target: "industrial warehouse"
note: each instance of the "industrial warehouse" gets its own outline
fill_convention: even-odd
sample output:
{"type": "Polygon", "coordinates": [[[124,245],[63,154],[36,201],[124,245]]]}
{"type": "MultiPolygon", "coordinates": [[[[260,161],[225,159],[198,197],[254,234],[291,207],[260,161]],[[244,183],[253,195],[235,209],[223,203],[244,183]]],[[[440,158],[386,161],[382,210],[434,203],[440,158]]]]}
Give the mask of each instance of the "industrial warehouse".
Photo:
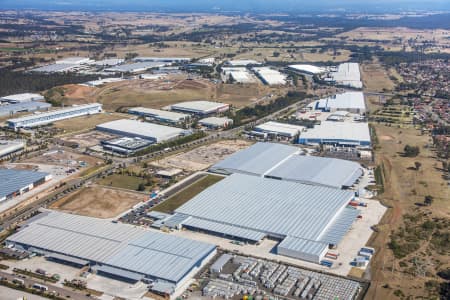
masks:
{"type": "Polygon", "coordinates": [[[354,192],[332,188],[317,186],[240,174],[232,174],[199,194],[176,210],[175,218],[179,218],[181,227],[193,230],[198,230],[221,236],[229,237],[253,243],[257,243],[266,237],[277,239],[282,241],[277,247],[277,254],[288,256],[315,263],[319,263],[331,245],[337,245],[348,231],[359,214],[359,210],[347,207],[350,201],[354,199],[354,192]]]}
{"type": "Polygon", "coordinates": [[[206,101],[186,101],[188,102],[183,102],[169,106],[168,109],[178,112],[196,115],[209,115],[224,112],[229,110],[229,104],[222,103],[218,102],[206,101]]]}
{"type": "Polygon", "coordinates": [[[8,155],[13,154],[19,152],[25,148],[25,142],[20,140],[15,141],[11,140],[0,140],[0,158],[2,158],[8,155]]]}
{"type": "Polygon", "coordinates": [[[34,101],[40,101],[44,100],[44,97],[42,95],[33,93],[20,93],[22,94],[17,94],[6,96],[0,98],[0,102],[17,103],[27,102],[34,101]]]}
{"type": "Polygon", "coordinates": [[[96,126],[97,130],[111,133],[117,135],[121,136],[146,139],[157,143],[169,140],[176,138],[180,136],[190,134],[187,130],[145,122],[141,122],[136,120],[132,120],[122,119],[101,124],[96,126]]]}
{"type": "Polygon", "coordinates": [[[2,178],[0,185],[0,202],[3,201],[14,198],[14,197],[22,194],[47,181],[53,177],[50,174],[42,172],[29,171],[25,170],[7,169],[0,169],[0,178],[2,178]]]}
{"type": "Polygon", "coordinates": [[[366,107],[364,98],[364,94],[361,92],[348,92],[339,94],[313,102],[308,106],[315,110],[319,110],[324,112],[328,112],[345,111],[352,113],[363,114],[366,112],[366,107]]]}
{"type": "Polygon", "coordinates": [[[195,241],[121,224],[117,224],[105,220],[50,211],[46,211],[32,219],[18,232],[7,238],[6,244],[17,249],[24,250],[47,256],[47,259],[80,267],[88,265],[100,275],[133,283],[141,280],[153,282],[153,289],[158,291],[162,286],[167,293],[167,286],[171,287],[169,294],[174,292],[176,288],[185,283],[202,265],[210,260],[216,254],[216,247],[211,244],[195,241]]]}
{"type": "Polygon", "coordinates": [[[369,127],[367,123],[323,121],[320,125],[315,125],[314,128],[309,129],[305,132],[302,132],[298,140],[299,144],[304,144],[315,145],[322,144],[346,147],[356,147],[371,148],[371,139],[369,127]]]}
{"type": "Polygon", "coordinates": [[[57,121],[80,116],[96,114],[102,112],[102,105],[97,103],[89,104],[74,106],[68,108],[60,109],[39,114],[25,116],[23,117],[12,119],[6,120],[9,127],[15,130],[19,128],[29,128],[43,125],[51,123],[57,121]]]}
{"type": "Polygon", "coordinates": [[[47,110],[51,108],[52,106],[51,104],[44,102],[35,101],[32,101],[28,102],[20,102],[11,104],[1,105],[0,106],[0,116],[9,116],[13,115],[17,113],[26,112],[32,112],[40,110],[47,110]]]}
{"type": "Polygon", "coordinates": [[[128,113],[133,114],[147,118],[148,120],[171,124],[180,124],[184,122],[189,119],[189,115],[180,113],[162,110],[148,108],[142,107],[137,107],[128,109],[128,113]]]}
{"type": "Polygon", "coordinates": [[[300,149],[292,146],[273,143],[257,143],[252,146],[244,150],[239,151],[211,167],[209,170],[216,173],[227,174],[237,173],[249,175],[308,184],[324,186],[341,189],[351,187],[363,174],[363,168],[357,163],[340,159],[299,155],[300,149]]]}

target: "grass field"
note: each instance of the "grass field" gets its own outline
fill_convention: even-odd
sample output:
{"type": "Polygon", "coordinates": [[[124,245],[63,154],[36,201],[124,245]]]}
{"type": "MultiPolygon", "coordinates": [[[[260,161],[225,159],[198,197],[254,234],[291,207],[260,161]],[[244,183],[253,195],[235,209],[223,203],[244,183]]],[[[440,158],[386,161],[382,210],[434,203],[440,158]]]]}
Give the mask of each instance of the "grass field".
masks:
{"type": "Polygon", "coordinates": [[[101,179],[97,182],[97,183],[104,186],[108,186],[125,189],[132,190],[137,190],[140,183],[145,183],[144,179],[135,176],[131,176],[124,174],[125,175],[119,174],[114,174],[101,179]]]}
{"type": "Polygon", "coordinates": [[[154,207],[153,209],[162,212],[171,213],[177,208],[182,205],[207,188],[223,179],[224,177],[212,175],[208,175],[184,189],[174,195],[160,204],[154,207]]]}
{"type": "Polygon", "coordinates": [[[373,62],[368,64],[363,64],[361,67],[361,75],[363,82],[364,86],[366,87],[366,91],[378,92],[387,91],[392,91],[395,85],[389,77],[389,73],[376,61],[373,62]]]}
{"type": "MultiPolygon", "coordinates": [[[[398,240],[400,247],[406,255],[401,259],[394,256],[394,252],[388,248],[392,233],[403,230],[409,232],[405,224],[405,215],[410,215],[422,218],[426,217],[431,219],[438,218],[449,220],[450,216],[449,205],[449,189],[442,175],[440,163],[436,160],[433,148],[425,146],[430,143],[430,137],[426,135],[421,135],[419,130],[374,124],[379,142],[379,148],[375,153],[377,165],[383,165],[384,183],[384,193],[378,197],[384,204],[390,207],[383,219],[378,226],[379,232],[372,239],[370,245],[377,249],[377,253],[372,262],[372,284],[368,294],[365,299],[393,299],[397,290],[401,290],[406,296],[425,297],[421,299],[432,299],[424,284],[429,281],[436,280],[436,270],[450,267],[448,257],[438,253],[435,247],[426,239],[421,241],[422,235],[411,237],[411,232],[398,240]],[[402,157],[403,149],[407,144],[420,147],[420,154],[416,157],[402,157]],[[428,261],[423,267],[425,271],[425,276],[416,276],[417,267],[413,264],[414,260],[428,261]],[[416,205],[416,203],[423,203],[426,195],[431,195],[434,199],[433,205],[424,207],[416,205]],[[419,171],[414,168],[415,162],[421,162],[419,171]],[[415,248],[418,243],[419,248],[415,248]]],[[[442,246],[446,247],[444,242],[442,246]]]]}
{"type": "Polygon", "coordinates": [[[137,203],[146,200],[147,198],[144,194],[129,192],[98,186],[89,186],[91,187],[86,187],[52,204],[50,208],[87,216],[102,218],[110,218],[114,217],[135,205],[137,203]]]}
{"type": "Polygon", "coordinates": [[[87,130],[94,129],[96,125],[107,122],[126,118],[130,118],[131,116],[127,114],[111,113],[100,113],[100,114],[78,117],[55,122],[54,125],[56,128],[60,128],[64,130],[64,134],[69,133],[83,131],[87,130]]]}

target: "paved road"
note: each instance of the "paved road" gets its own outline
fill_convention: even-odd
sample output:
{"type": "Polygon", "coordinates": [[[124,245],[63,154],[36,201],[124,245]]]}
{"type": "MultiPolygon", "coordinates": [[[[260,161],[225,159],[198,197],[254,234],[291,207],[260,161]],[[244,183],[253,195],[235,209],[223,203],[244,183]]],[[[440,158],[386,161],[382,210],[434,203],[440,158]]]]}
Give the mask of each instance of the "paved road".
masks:
{"type": "MultiPolygon", "coordinates": [[[[82,293],[55,286],[48,282],[43,282],[42,280],[31,278],[24,276],[27,278],[20,278],[20,279],[24,280],[26,286],[31,286],[36,283],[38,283],[47,286],[49,290],[49,292],[53,292],[53,291],[62,296],[69,299],[80,300],[88,300],[97,299],[93,297],[88,297],[82,293]]],[[[8,281],[12,281],[15,278],[19,278],[17,275],[7,273],[3,271],[0,271],[0,276],[3,277],[7,278],[8,281]]]]}

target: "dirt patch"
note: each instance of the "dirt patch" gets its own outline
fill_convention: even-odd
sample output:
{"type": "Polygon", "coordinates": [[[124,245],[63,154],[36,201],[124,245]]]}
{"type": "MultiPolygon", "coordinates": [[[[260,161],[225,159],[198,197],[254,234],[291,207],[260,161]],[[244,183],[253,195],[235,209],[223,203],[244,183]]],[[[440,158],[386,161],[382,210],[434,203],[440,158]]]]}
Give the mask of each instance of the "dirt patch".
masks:
{"type": "Polygon", "coordinates": [[[181,153],[152,162],[152,165],[165,168],[176,168],[188,171],[197,171],[206,169],[223,159],[232,154],[251,145],[250,141],[238,140],[227,140],[223,141],[220,141],[216,143],[199,147],[185,153],[181,153]]]}
{"type": "Polygon", "coordinates": [[[434,217],[445,218],[450,218],[448,206],[449,190],[439,168],[439,163],[435,158],[434,150],[427,146],[430,142],[430,137],[426,135],[421,135],[419,130],[374,124],[379,140],[379,149],[375,151],[376,163],[383,166],[384,182],[384,193],[379,196],[380,200],[390,207],[378,227],[379,232],[372,238],[370,245],[376,248],[377,252],[372,261],[371,271],[372,283],[366,299],[393,299],[397,290],[402,291],[407,296],[430,298],[424,283],[431,280],[437,280],[436,269],[443,268],[445,259],[428,248],[427,250],[421,249],[412,253],[403,260],[395,258],[388,246],[391,233],[404,226],[404,214],[429,214],[434,217]],[[434,261],[433,265],[424,267],[425,273],[418,277],[416,273],[422,269],[411,262],[413,257],[422,260],[433,259],[441,262],[434,261]],[[407,144],[420,147],[420,155],[411,158],[402,156],[403,149],[407,144]],[[433,205],[426,207],[419,207],[414,203],[423,203],[426,194],[434,197],[433,205]],[[421,162],[419,171],[414,168],[415,162],[421,162]],[[386,139],[380,137],[391,137],[386,139]]]}
{"type": "Polygon", "coordinates": [[[81,215],[102,218],[110,218],[114,217],[130,208],[139,202],[144,201],[147,199],[145,194],[129,192],[117,189],[113,189],[100,186],[91,186],[82,189],[79,191],[52,204],[50,208],[81,215]]]}
{"type": "Polygon", "coordinates": [[[112,113],[102,113],[98,114],[72,118],[60,121],[53,123],[56,128],[64,129],[64,133],[69,133],[89,130],[90,129],[94,129],[96,125],[111,121],[122,119],[128,119],[134,117],[128,114],[112,113]]]}

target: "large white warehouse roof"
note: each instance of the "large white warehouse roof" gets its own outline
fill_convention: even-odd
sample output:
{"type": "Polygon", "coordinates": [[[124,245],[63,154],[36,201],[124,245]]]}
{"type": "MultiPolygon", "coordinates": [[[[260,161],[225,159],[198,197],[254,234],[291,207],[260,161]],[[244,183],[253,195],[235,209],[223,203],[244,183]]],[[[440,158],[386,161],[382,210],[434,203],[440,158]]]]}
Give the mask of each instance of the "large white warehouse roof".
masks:
{"type": "Polygon", "coordinates": [[[170,108],[171,110],[180,111],[197,114],[208,114],[217,112],[221,112],[225,111],[229,109],[229,104],[222,103],[218,102],[206,101],[186,101],[188,102],[183,102],[171,105],[170,108]]]}
{"type": "Polygon", "coordinates": [[[277,70],[272,69],[268,67],[256,67],[258,68],[253,68],[253,69],[258,75],[265,84],[270,85],[282,85],[286,84],[286,75],[281,73],[277,70]]]}
{"type": "Polygon", "coordinates": [[[343,63],[338,66],[336,71],[330,73],[330,78],[338,84],[347,86],[355,88],[362,88],[361,76],[358,63],[343,63]]]}
{"type": "Polygon", "coordinates": [[[299,149],[295,147],[287,145],[272,143],[257,143],[246,149],[239,151],[213,166],[209,169],[214,172],[227,174],[236,173],[279,179],[288,181],[339,188],[352,186],[357,179],[362,175],[362,167],[357,163],[340,159],[299,155],[299,149]]]}
{"type": "Polygon", "coordinates": [[[185,119],[189,117],[189,115],[180,113],[163,110],[141,107],[133,107],[135,108],[130,108],[128,111],[129,113],[148,117],[155,118],[161,120],[166,120],[166,121],[174,123],[182,121],[185,119]]]}
{"type": "Polygon", "coordinates": [[[282,239],[289,237],[303,240],[307,243],[338,244],[355,219],[354,215],[343,222],[341,218],[348,209],[347,205],[354,196],[354,192],[324,187],[316,186],[239,174],[232,174],[204,191],[177,209],[176,213],[190,216],[187,221],[194,219],[206,220],[211,224],[192,226],[200,229],[211,230],[212,223],[230,226],[239,229],[262,233],[269,236],[282,239]]]}
{"type": "Polygon", "coordinates": [[[22,94],[17,94],[5,96],[0,98],[0,101],[14,103],[26,102],[35,101],[39,101],[44,100],[44,97],[42,95],[34,93],[20,93],[22,94]]]}
{"type": "Polygon", "coordinates": [[[97,131],[98,130],[110,132],[114,134],[125,136],[134,137],[140,137],[140,138],[153,140],[157,142],[161,142],[167,140],[175,138],[181,135],[185,130],[178,128],[160,125],[146,122],[142,122],[135,120],[122,119],[101,124],[96,126],[97,131]]]}
{"type": "Polygon", "coordinates": [[[315,65],[301,64],[298,64],[294,65],[289,65],[289,69],[290,68],[296,71],[303,72],[309,74],[319,74],[324,73],[326,72],[326,68],[314,66],[315,65]]]}
{"type": "Polygon", "coordinates": [[[264,123],[255,127],[255,131],[263,132],[273,134],[290,137],[293,137],[299,134],[304,128],[303,126],[294,125],[290,124],[271,121],[264,123]]]}
{"type": "Polygon", "coordinates": [[[130,273],[155,279],[163,279],[177,284],[215,250],[215,246],[210,244],[191,240],[121,224],[116,224],[106,220],[55,212],[51,211],[39,216],[24,228],[7,239],[6,243],[26,247],[32,247],[48,254],[54,253],[68,256],[101,264],[116,272],[130,273]]]}
{"type": "Polygon", "coordinates": [[[318,109],[326,111],[332,111],[343,110],[362,113],[366,112],[366,107],[364,98],[364,94],[361,92],[347,92],[339,94],[330,97],[319,100],[315,102],[315,109],[318,109]]]}
{"type": "Polygon", "coordinates": [[[352,144],[365,146],[369,146],[371,140],[369,127],[367,123],[340,122],[324,121],[319,125],[317,125],[313,128],[301,133],[299,140],[300,143],[309,144],[333,143],[340,144],[352,144]]]}
{"type": "Polygon", "coordinates": [[[223,173],[239,173],[260,176],[293,154],[298,152],[300,150],[295,147],[282,144],[272,143],[256,143],[250,147],[239,151],[214,165],[210,169],[211,171],[223,173]]]}

